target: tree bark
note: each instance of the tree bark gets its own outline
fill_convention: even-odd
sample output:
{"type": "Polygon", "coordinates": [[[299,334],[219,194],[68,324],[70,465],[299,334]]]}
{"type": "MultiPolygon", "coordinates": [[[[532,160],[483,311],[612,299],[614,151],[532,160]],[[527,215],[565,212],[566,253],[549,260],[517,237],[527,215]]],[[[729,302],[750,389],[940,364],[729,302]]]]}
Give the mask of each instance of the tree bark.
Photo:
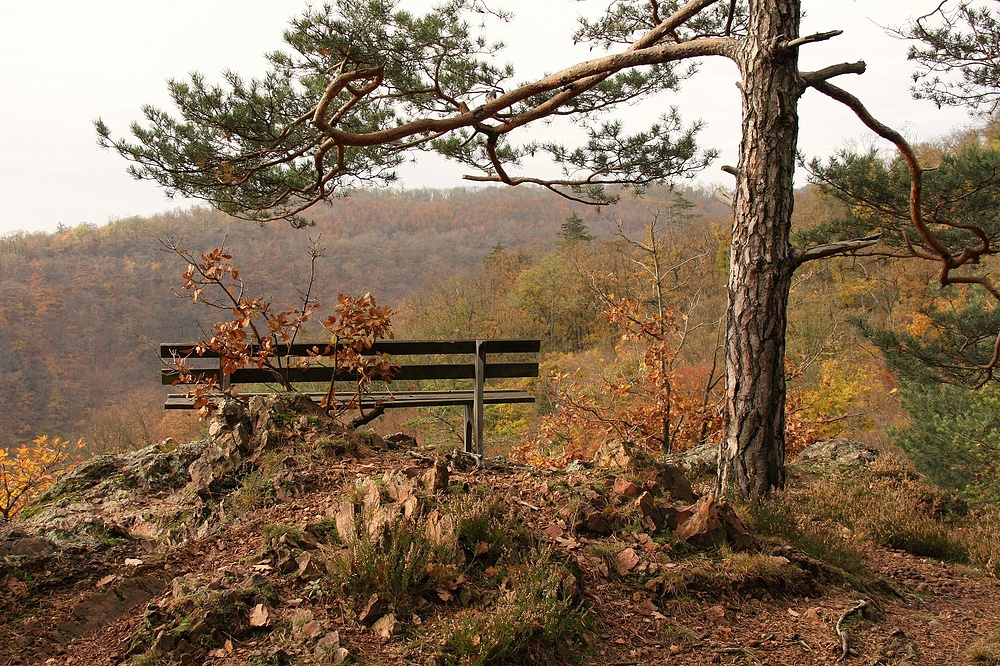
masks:
{"type": "Polygon", "coordinates": [[[743,130],[735,196],[728,291],[726,362],[726,427],[724,440],[720,441],[718,491],[737,492],[746,497],[761,497],[785,484],[785,364],[784,360],[788,297],[795,260],[789,238],[793,205],[793,179],[798,130],[797,102],[805,87],[798,73],[796,48],[785,48],[782,43],[798,37],[801,0],[749,0],[749,30],[738,57],[742,80],[743,130]]]}

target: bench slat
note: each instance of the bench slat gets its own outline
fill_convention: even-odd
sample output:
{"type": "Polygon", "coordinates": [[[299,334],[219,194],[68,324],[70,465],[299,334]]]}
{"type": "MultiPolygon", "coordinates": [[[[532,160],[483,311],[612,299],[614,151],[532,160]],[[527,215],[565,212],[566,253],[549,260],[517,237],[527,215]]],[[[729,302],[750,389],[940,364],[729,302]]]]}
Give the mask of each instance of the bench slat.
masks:
{"type": "MultiPolygon", "coordinates": [[[[421,380],[475,379],[475,364],[469,364],[443,364],[439,365],[423,364],[401,366],[392,375],[393,381],[421,380]]],[[[539,363],[487,363],[486,368],[486,379],[539,377],[539,363]]],[[[332,372],[332,367],[314,366],[307,368],[291,368],[287,370],[289,381],[295,383],[320,382],[329,382],[332,372]]],[[[276,384],[273,374],[260,368],[244,368],[234,372],[230,377],[231,384],[276,384]]],[[[218,368],[193,370],[193,375],[221,380],[221,372],[218,368]]],[[[165,369],[161,371],[161,385],[172,385],[177,377],[176,371],[165,369]]],[[[344,372],[338,372],[338,381],[353,381],[357,376],[344,372]]]]}
{"type": "MultiPolygon", "coordinates": [[[[474,401],[474,390],[460,390],[456,391],[407,391],[391,393],[373,393],[362,396],[361,403],[365,409],[370,409],[380,403],[386,408],[472,405],[474,401]]],[[[483,404],[530,403],[535,402],[535,396],[527,391],[508,389],[486,390],[483,395],[483,404]]],[[[184,394],[170,394],[164,405],[164,409],[193,409],[194,399],[184,394]]],[[[345,403],[353,398],[353,393],[336,392],[337,403],[345,403]]],[[[322,393],[307,393],[309,397],[318,403],[326,395],[322,393]]],[[[268,393],[248,393],[239,395],[245,397],[272,395],[268,393]]]]}
{"type": "MultiPolygon", "coordinates": [[[[364,353],[370,355],[381,353],[393,355],[443,355],[474,354],[476,349],[476,340],[380,340],[364,353]]],[[[540,340],[510,339],[494,339],[482,341],[487,354],[506,353],[538,353],[540,349],[540,340]]],[[[296,343],[290,347],[283,345],[278,346],[276,352],[278,356],[291,356],[308,357],[310,351],[318,347],[321,352],[326,346],[322,344],[296,343]]],[[[192,354],[194,343],[162,343],[160,347],[160,358],[169,359],[176,355],[184,357],[192,354]]],[[[207,350],[204,355],[197,358],[218,358],[218,354],[207,350]]]]}

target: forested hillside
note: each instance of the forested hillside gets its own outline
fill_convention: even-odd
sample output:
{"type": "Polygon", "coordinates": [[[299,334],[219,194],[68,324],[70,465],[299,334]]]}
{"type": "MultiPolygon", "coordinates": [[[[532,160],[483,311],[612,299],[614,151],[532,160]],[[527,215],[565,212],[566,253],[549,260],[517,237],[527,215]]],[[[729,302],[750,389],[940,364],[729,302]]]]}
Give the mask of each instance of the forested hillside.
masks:
{"type": "MultiPolygon", "coordinates": [[[[314,226],[296,230],[280,223],[262,227],[203,209],[69,228],[50,234],[10,234],[0,242],[0,268],[4,281],[0,314],[0,397],[9,408],[0,412],[0,435],[8,448],[45,434],[84,439],[91,451],[129,449],[198,427],[193,419],[162,412],[157,343],[192,339],[222,316],[177,296],[186,265],[162,245],[173,240],[196,255],[225,244],[251,294],[271,297],[276,311],[298,306],[309,275],[308,247],[314,239],[326,252],[319,260],[313,296],[330,307],[339,293],[371,293],[395,310],[395,331],[400,338],[540,337],[546,380],[535,387],[540,399],[537,411],[494,409],[488,424],[495,442],[520,449],[523,457],[585,457],[608,436],[626,436],[653,449],[680,450],[718,439],[723,379],[721,347],[728,251],[728,208],[720,196],[694,191],[656,190],[606,209],[576,208],[537,189],[503,189],[362,193],[318,209],[314,226]]],[[[788,346],[788,436],[792,453],[819,439],[848,435],[885,445],[908,419],[900,408],[897,377],[859,327],[890,334],[926,334],[932,325],[927,313],[956,307],[965,292],[952,289],[946,298],[930,289],[934,265],[859,255],[816,262],[798,273],[791,292],[788,346]]],[[[945,397],[907,382],[904,393],[910,411],[941,410],[941,403],[968,407],[943,428],[990,430],[980,403],[993,399],[988,392],[975,399],[955,388],[945,397]]],[[[797,193],[797,231],[804,244],[848,211],[836,199],[811,186],[797,193]]],[[[911,443],[932,466],[951,432],[911,434],[911,443]]],[[[454,436],[447,412],[423,420],[426,438],[454,436]]],[[[979,473],[956,474],[940,464],[942,480],[975,487],[979,473]]]]}
{"type": "MultiPolygon", "coordinates": [[[[297,230],[277,222],[263,228],[205,209],[169,212],[152,218],[131,218],[99,226],[76,226],[53,233],[14,233],[0,238],[0,376],[0,398],[6,407],[0,414],[0,437],[5,445],[30,439],[42,432],[74,437],[87,434],[87,421],[113,405],[156,406],[161,391],[156,382],[158,342],[193,339],[198,333],[198,321],[210,326],[212,315],[173,295],[185,266],[165,251],[159,240],[182,239],[182,245],[196,254],[224,244],[232,252],[252,292],[271,296],[277,306],[294,306],[309,274],[308,242],[316,238],[327,254],[317,265],[317,296],[328,303],[339,293],[371,293],[397,308],[409,295],[431,291],[453,279],[466,283],[497,244],[534,257],[553,248],[562,222],[574,211],[564,199],[526,188],[478,190],[418,191],[395,193],[361,193],[315,210],[313,227],[297,230]]],[[[641,220],[652,203],[631,201],[609,212],[576,207],[595,234],[607,236],[615,218],[641,220]]],[[[725,219],[726,207],[710,198],[692,195],[699,208],[715,219],[725,219]]],[[[407,317],[418,328],[440,317],[440,312],[407,317]]]]}

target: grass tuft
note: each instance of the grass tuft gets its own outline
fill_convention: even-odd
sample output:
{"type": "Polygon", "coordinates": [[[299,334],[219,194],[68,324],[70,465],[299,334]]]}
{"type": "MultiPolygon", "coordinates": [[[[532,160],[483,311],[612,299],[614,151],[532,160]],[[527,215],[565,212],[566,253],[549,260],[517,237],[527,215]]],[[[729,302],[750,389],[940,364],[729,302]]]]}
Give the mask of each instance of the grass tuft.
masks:
{"type": "Polygon", "coordinates": [[[437,657],[443,665],[465,666],[551,664],[574,663],[582,658],[586,644],[584,636],[592,631],[587,616],[580,608],[575,593],[575,576],[565,567],[551,562],[548,552],[534,553],[534,564],[513,568],[512,572],[488,612],[464,613],[442,627],[437,657]]]}

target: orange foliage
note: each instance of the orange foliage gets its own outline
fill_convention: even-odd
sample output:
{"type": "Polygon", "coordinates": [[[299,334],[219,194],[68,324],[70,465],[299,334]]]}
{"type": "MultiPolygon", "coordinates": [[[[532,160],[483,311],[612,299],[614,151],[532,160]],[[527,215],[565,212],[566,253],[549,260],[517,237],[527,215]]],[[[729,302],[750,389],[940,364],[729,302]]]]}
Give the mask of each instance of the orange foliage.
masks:
{"type": "MultiPolygon", "coordinates": [[[[273,313],[270,300],[263,297],[251,298],[246,295],[239,269],[232,261],[232,255],[222,246],[201,255],[201,261],[195,262],[189,252],[174,244],[167,244],[168,250],[188,261],[182,287],[194,301],[231,314],[231,319],[214,323],[210,337],[199,342],[192,351],[199,357],[210,351],[219,355],[222,375],[232,375],[235,371],[253,364],[268,371],[284,390],[295,392],[296,388],[288,379],[289,356],[283,354],[281,346],[294,344],[303,327],[321,303],[311,296],[316,272],[312,270],[307,288],[301,295],[300,307],[273,313]]],[[[309,355],[318,362],[325,358],[332,359],[334,376],[343,371],[357,378],[357,392],[348,407],[354,407],[365,386],[374,379],[389,379],[395,367],[383,354],[364,354],[379,339],[393,337],[391,322],[392,310],[386,306],[379,306],[371,293],[358,297],[339,294],[332,315],[321,323],[332,334],[329,344],[313,346],[309,355]]],[[[195,408],[209,413],[216,406],[213,397],[223,394],[238,397],[235,387],[223,388],[216,378],[197,374],[188,367],[187,358],[177,358],[172,362],[179,375],[174,384],[194,385],[195,408]]],[[[323,407],[333,408],[334,381],[331,381],[323,407]]],[[[308,249],[314,263],[324,253],[315,243],[308,249]]],[[[300,358],[294,362],[298,366],[308,365],[311,361],[300,358]]]]}
{"type": "Polygon", "coordinates": [[[14,450],[13,455],[7,449],[0,449],[0,516],[4,521],[8,521],[18,514],[32,499],[46,490],[54,481],[57,476],[71,467],[76,452],[84,446],[83,440],[78,440],[75,444],[57,437],[50,440],[47,436],[39,436],[29,445],[23,445],[14,450]]]}
{"type": "MultiPolygon", "coordinates": [[[[683,373],[672,367],[677,351],[673,336],[677,326],[672,313],[649,312],[636,302],[624,298],[610,301],[605,313],[608,320],[620,333],[613,360],[593,376],[583,373],[555,373],[550,377],[556,410],[540,420],[537,446],[546,449],[546,457],[552,459],[556,445],[562,450],[553,457],[564,459],[589,459],[601,442],[615,437],[662,451],[681,450],[704,438],[717,421],[714,408],[705,398],[705,384],[709,373],[686,369],[683,373]]],[[[529,445],[521,453],[531,459],[533,447],[529,445]]]]}

